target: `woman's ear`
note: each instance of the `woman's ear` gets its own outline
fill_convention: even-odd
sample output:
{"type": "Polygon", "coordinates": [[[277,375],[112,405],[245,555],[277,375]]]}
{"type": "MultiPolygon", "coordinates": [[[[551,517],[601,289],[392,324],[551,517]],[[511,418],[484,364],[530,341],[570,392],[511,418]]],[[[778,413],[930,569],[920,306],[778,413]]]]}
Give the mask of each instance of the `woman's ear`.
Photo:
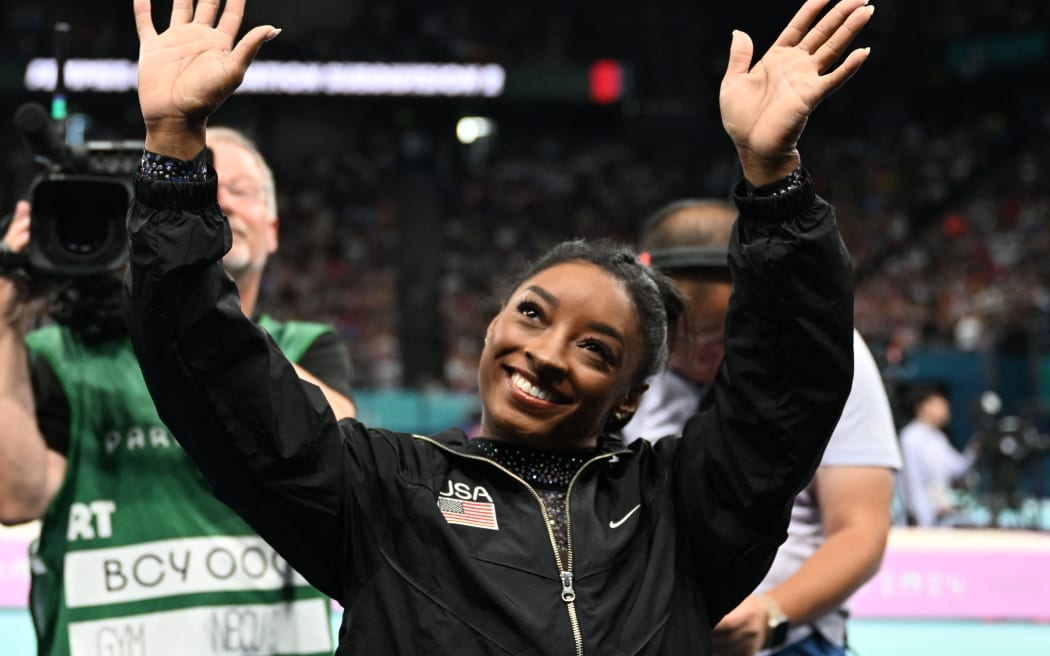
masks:
{"type": "Polygon", "coordinates": [[[630,391],[610,413],[605,423],[604,430],[608,432],[618,431],[633,419],[634,415],[637,410],[642,395],[650,386],[643,383],[630,391]]]}
{"type": "Polygon", "coordinates": [[[497,326],[500,317],[499,313],[490,320],[485,332],[484,343],[487,345],[496,326],[497,326]]]}
{"type": "Polygon", "coordinates": [[[619,407],[621,411],[628,412],[633,416],[639,406],[642,395],[649,389],[648,383],[642,383],[631,390],[622,401],[619,407]]]}

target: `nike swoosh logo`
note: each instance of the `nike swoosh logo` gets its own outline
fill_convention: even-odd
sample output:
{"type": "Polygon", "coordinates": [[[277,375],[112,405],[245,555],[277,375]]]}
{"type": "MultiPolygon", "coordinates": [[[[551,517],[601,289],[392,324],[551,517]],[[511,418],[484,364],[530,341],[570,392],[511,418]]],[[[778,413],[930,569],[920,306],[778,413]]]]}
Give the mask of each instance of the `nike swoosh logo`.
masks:
{"type": "Polygon", "coordinates": [[[627,521],[640,507],[640,503],[633,508],[624,516],[620,520],[616,521],[609,520],[609,527],[613,529],[617,528],[627,521]]]}

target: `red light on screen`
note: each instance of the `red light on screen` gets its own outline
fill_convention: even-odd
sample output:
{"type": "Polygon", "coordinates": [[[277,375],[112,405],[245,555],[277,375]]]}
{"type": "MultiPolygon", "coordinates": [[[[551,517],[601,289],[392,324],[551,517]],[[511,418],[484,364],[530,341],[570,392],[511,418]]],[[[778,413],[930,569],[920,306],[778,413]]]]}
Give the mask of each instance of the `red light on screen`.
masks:
{"type": "Polygon", "coordinates": [[[597,104],[610,104],[619,101],[623,95],[623,70],[619,61],[606,59],[593,62],[590,69],[590,99],[597,104]]]}

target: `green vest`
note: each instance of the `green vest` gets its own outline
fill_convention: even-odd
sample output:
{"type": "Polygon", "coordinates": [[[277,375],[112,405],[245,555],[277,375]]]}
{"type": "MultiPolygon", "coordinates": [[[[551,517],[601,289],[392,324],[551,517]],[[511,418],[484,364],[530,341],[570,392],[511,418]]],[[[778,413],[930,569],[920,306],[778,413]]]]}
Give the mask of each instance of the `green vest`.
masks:
{"type": "MultiPolygon", "coordinates": [[[[45,357],[64,390],[71,413],[70,438],[65,479],[42,520],[41,534],[32,552],[31,608],[41,656],[135,656],[331,654],[330,601],[295,572],[232,511],[213,497],[205,481],[160,420],[127,338],[86,346],[66,328],[50,325],[27,336],[31,357],[45,357]]],[[[291,360],[298,360],[326,327],[316,324],[278,323],[264,317],[260,321],[291,360]]]]}

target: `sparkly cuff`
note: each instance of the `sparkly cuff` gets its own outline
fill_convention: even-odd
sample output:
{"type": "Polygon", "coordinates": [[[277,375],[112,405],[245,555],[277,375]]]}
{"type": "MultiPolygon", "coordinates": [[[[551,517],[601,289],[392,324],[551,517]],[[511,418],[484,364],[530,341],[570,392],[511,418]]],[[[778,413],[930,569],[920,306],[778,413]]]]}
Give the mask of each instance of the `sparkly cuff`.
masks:
{"type": "Polygon", "coordinates": [[[761,197],[774,197],[788,194],[802,187],[806,179],[806,173],[801,165],[793,170],[790,174],[778,180],[768,184],[756,187],[745,180],[748,198],[761,197]]]}
{"type": "Polygon", "coordinates": [[[200,154],[188,161],[161,155],[148,151],[144,151],[138,173],[134,180],[134,193],[136,202],[150,208],[164,210],[183,210],[196,211],[215,205],[217,196],[217,179],[214,171],[208,163],[207,151],[203,149],[200,154]]]}
{"type": "Polygon", "coordinates": [[[153,181],[162,181],[178,183],[199,183],[208,180],[208,166],[205,149],[192,160],[184,160],[159,154],[144,150],[140,163],[138,173],[142,178],[153,181]]]}
{"type": "Polygon", "coordinates": [[[757,187],[752,186],[746,179],[741,181],[734,191],[734,198],[741,215],[751,220],[761,222],[779,222],[804,213],[812,204],[816,197],[811,178],[806,169],[800,166],[790,174],[770,184],[757,187]]]}

